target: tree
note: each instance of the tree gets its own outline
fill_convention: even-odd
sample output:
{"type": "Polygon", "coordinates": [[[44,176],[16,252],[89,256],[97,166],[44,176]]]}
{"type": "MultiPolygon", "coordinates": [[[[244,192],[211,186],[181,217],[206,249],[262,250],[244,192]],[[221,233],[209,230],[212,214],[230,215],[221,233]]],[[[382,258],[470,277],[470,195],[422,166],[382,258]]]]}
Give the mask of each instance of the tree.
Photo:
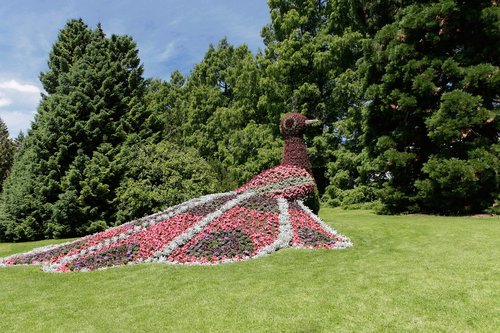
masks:
{"type": "Polygon", "coordinates": [[[68,21],[64,29],[61,30],[56,41],[53,46],[49,56],[48,66],[50,70],[40,74],[40,79],[46,92],[50,94],[55,93],[57,88],[63,83],[64,74],[68,73],[72,66],[83,57],[90,42],[92,33],[88,26],[84,23],[82,19],[68,21]]]}
{"type": "Polygon", "coordinates": [[[0,117],[0,192],[2,191],[3,185],[4,180],[6,179],[13,162],[14,155],[15,149],[15,145],[9,137],[9,133],[6,125],[0,117]]]}
{"type": "MultiPolygon", "coordinates": [[[[357,102],[361,90],[353,72],[356,62],[362,55],[361,45],[365,32],[356,30],[353,20],[340,21],[339,17],[347,16],[353,13],[357,15],[357,10],[340,1],[318,1],[314,0],[302,1],[269,0],[271,12],[271,23],[261,31],[267,48],[261,61],[264,72],[261,82],[262,95],[258,104],[266,109],[271,121],[277,122],[283,112],[293,110],[300,112],[311,118],[321,119],[323,126],[310,133],[306,138],[316,179],[321,195],[331,181],[326,165],[335,160],[335,152],[342,144],[356,152],[360,151],[359,137],[360,133],[360,114],[357,102]]],[[[353,6],[357,8],[362,5],[353,0],[353,6]]],[[[358,177],[352,174],[353,180],[358,177]]],[[[328,199],[329,191],[324,199],[328,199]]]]}
{"type": "Polygon", "coordinates": [[[143,71],[135,44],[129,36],[116,36],[106,37],[100,26],[92,31],[80,20],[71,20],[60,33],[51,53],[48,72],[41,74],[41,80],[49,95],[43,97],[33,124],[23,145],[18,163],[23,163],[28,166],[16,166],[6,189],[4,208],[7,217],[13,225],[5,228],[5,239],[34,239],[44,237],[66,237],[86,234],[112,224],[116,210],[109,204],[114,200],[115,190],[119,185],[121,166],[114,162],[114,158],[127,138],[128,133],[147,133],[143,128],[145,113],[141,112],[145,85],[142,76],[143,71]]]}
{"type": "Polygon", "coordinates": [[[234,47],[224,38],[215,46],[211,45],[203,60],[196,65],[183,88],[183,102],[176,105],[181,111],[176,113],[183,115],[182,145],[195,147],[202,157],[206,159],[217,173],[223,190],[230,190],[242,184],[255,174],[278,163],[282,152],[281,142],[278,138],[278,121],[270,123],[266,110],[258,106],[258,100],[261,93],[259,84],[261,73],[258,63],[246,45],[234,47]]]}
{"type": "Polygon", "coordinates": [[[186,114],[184,107],[186,96],[185,82],[186,80],[179,71],[174,71],[171,75],[170,81],[162,81],[158,79],[151,79],[146,82],[147,85],[144,99],[145,107],[145,112],[150,116],[145,122],[145,127],[149,129],[148,135],[141,135],[141,137],[146,139],[150,143],[157,143],[163,141],[167,141],[178,144],[183,144],[185,135],[184,130],[185,130],[186,114]]]}
{"type": "Polygon", "coordinates": [[[14,142],[15,150],[18,151],[20,150],[23,143],[25,139],[25,135],[24,135],[23,131],[20,131],[18,135],[14,140],[14,142]]]}
{"type": "Polygon", "coordinates": [[[13,165],[11,171],[4,184],[4,189],[0,200],[2,212],[0,212],[0,240],[5,241],[17,241],[29,239],[40,239],[44,237],[44,229],[43,222],[47,215],[47,203],[43,199],[36,187],[36,180],[33,174],[36,166],[35,162],[36,156],[32,147],[24,144],[19,152],[13,165]]]}
{"type": "Polygon", "coordinates": [[[294,109],[311,117],[320,118],[324,123],[322,135],[307,139],[314,170],[320,189],[327,188],[323,199],[334,205],[349,205],[379,197],[383,199],[386,212],[421,211],[453,214],[480,211],[491,205],[498,190],[498,141],[498,125],[495,117],[498,107],[498,48],[495,41],[498,36],[498,7],[492,2],[459,3],[454,1],[315,1],[273,0],[269,2],[272,20],[262,31],[266,47],[264,55],[260,60],[263,71],[260,87],[262,94],[258,104],[266,109],[269,117],[276,117],[284,110],[294,109]]]}
{"type": "MultiPolygon", "coordinates": [[[[124,177],[116,192],[116,197],[112,204],[118,206],[117,223],[122,223],[135,218],[141,217],[202,195],[216,192],[219,188],[216,176],[210,165],[202,158],[194,148],[182,148],[175,144],[164,141],[157,144],[139,144],[129,147],[124,146],[118,157],[127,165],[124,177]]],[[[102,181],[96,180],[96,186],[102,185],[102,181]]]]}
{"type": "Polygon", "coordinates": [[[381,28],[373,39],[366,44],[364,57],[359,67],[359,73],[363,76],[365,91],[365,106],[363,111],[364,139],[369,161],[375,168],[371,175],[372,181],[381,183],[384,187],[382,197],[386,212],[419,211],[450,214],[459,214],[479,212],[491,206],[499,190],[499,160],[498,149],[499,125],[495,115],[498,111],[500,73],[498,63],[500,56],[496,41],[498,37],[499,8],[489,1],[465,2],[444,0],[427,3],[411,4],[401,10],[394,22],[381,28]]]}

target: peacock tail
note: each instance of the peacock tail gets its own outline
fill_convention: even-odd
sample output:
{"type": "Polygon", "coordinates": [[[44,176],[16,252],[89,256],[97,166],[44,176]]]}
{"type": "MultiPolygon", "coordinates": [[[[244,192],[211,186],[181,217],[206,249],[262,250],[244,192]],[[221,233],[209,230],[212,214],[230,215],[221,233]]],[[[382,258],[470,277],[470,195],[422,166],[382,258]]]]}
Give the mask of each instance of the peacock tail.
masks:
{"type": "Polygon", "coordinates": [[[152,262],[174,264],[214,264],[238,261],[261,257],[283,248],[340,249],[352,246],[351,241],[326,224],[304,204],[305,200],[315,192],[316,185],[309,168],[297,163],[291,164],[290,159],[280,165],[262,172],[247,183],[234,191],[207,195],[187,201],[158,213],[134,220],[116,227],[66,243],[36,249],[32,251],[0,259],[0,266],[29,265],[42,265],[43,270],[54,272],[87,271],[125,265],[152,262]]]}

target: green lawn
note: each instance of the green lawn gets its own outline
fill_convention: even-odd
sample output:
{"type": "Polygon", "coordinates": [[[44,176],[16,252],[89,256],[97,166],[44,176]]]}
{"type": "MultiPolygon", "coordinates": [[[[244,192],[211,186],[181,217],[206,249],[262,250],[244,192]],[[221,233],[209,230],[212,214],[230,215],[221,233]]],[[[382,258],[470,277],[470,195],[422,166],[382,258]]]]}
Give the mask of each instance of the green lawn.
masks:
{"type": "MultiPolygon", "coordinates": [[[[500,328],[500,218],[462,218],[419,216],[378,216],[366,211],[346,211],[324,208],[319,215],[340,232],[351,237],[355,247],[347,250],[283,250],[264,258],[240,263],[198,267],[146,264],[95,272],[62,274],[44,273],[37,267],[16,267],[0,269],[0,332],[342,332],[498,332],[500,328]]],[[[0,257],[48,244],[49,241],[17,244],[0,243],[0,257]]]]}

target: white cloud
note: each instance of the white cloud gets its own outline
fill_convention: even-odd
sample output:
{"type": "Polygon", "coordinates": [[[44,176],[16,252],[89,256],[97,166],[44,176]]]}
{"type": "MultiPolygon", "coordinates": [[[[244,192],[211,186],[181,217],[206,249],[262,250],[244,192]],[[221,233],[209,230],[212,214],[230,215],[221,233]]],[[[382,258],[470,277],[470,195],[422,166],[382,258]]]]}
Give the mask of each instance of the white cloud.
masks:
{"type": "Polygon", "coordinates": [[[177,42],[175,41],[171,41],[171,42],[167,44],[167,45],[164,49],[158,56],[158,60],[161,61],[166,61],[170,59],[174,54],[176,51],[176,46],[177,42]]]}
{"type": "Polygon", "coordinates": [[[24,84],[20,83],[15,80],[10,80],[8,81],[0,81],[0,91],[5,90],[13,90],[19,92],[40,94],[41,90],[36,86],[31,84],[24,84]]]}
{"type": "Polygon", "coordinates": [[[0,110],[0,116],[7,126],[8,127],[10,138],[16,138],[20,131],[24,131],[25,135],[32,122],[35,114],[35,110],[31,111],[27,110],[21,111],[6,111],[0,110]]]}
{"type": "Polygon", "coordinates": [[[0,80],[0,116],[6,124],[8,128],[10,136],[13,137],[17,136],[21,130],[26,133],[34,117],[39,102],[41,98],[40,93],[42,92],[39,87],[31,83],[23,83],[13,79],[5,80],[0,80]]]}
{"type": "Polygon", "coordinates": [[[4,96],[3,97],[1,93],[0,95],[0,108],[12,104],[12,101],[8,98],[4,96]]]}

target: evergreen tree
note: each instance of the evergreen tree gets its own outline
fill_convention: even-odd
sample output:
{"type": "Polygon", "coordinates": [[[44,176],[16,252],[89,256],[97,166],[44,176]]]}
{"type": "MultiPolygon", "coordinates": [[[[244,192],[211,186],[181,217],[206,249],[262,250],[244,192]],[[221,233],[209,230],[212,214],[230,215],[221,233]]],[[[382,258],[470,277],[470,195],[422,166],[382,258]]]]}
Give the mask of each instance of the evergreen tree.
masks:
{"type": "Polygon", "coordinates": [[[129,36],[116,36],[106,37],[100,26],[91,31],[81,20],[71,20],[61,32],[51,54],[48,71],[41,74],[41,80],[49,95],[44,97],[39,107],[35,120],[21,151],[19,162],[28,165],[14,167],[12,178],[7,184],[4,203],[8,226],[5,238],[16,239],[31,239],[43,237],[64,237],[84,234],[104,228],[113,221],[116,210],[109,204],[114,200],[115,190],[119,185],[122,167],[113,160],[130,132],[141,132],[144,120],[141,110],[144,82],[135,44],[129,36]]]}
{"type": "Polygon", "coordinates": [[[278,116],[283,109],[295,109],[309,116],[323,119],[323,134],[307,140],[316,177],[321,190],[326,186],[325,200],[334,205],[350,205],[380,197],[384,200],[386,212],[421,210],[451,214],[480,211],[493,203],[493,198],[498,191],[498,152],[497,143],[498,132],[495,111],[498,107],[498,50],[495,40],[498,36],[498,7],[492,2],[461,3],[450,1],[313,1],[273,0],[269,2],[272,22],[261,31],[267,48],[260,64],[264,69],[260,87],[262,95],[258,104],[265,107],[270,118],[278,116]],[[465,139],[470,142],[462,146],[456,143],[465,139]]]}
{"type": "Polygon", "coordinates": [[[491,205],[499,191],[499,125],[497,120],[500,76],[499,66],[500,50],[497,45],[499,34],[499,8],[489,1],[463,2],[447,0],[410,4],[397,15],[395,22],[384,26],[366,46],[364,59],[359,65],[366,89],[366,101],[363,115],[364,127],[364,142],[370,163],[375,169],[371,174],[371,179],[384,185],[382,197],[387,212],[420,211],[436,213],[457,214],[479,212],[491,205]]]}
{"type": "Polygon", "coordinates": [[[7,176],[9,172],[12,165],[15,149],[15,145],[9,137],[9,133],[6,125],[0,117],[0,193],[3,187],[3,183],[7,176]]]}
{"type": "Polygon", "coordinates": [[[25,135],[24,135],[23,131],[20,131],[18,135],[15,139],[14,141],[14,145],[16,150],[16,152],[20,150],[23,143],[25,139],[25,135]]]}
{"type": "Polygon", "coordinates": [[[328,1],[327,8],[328,14],[327,29],[340,46],[334,49],[336,53],[344,56],[336,58],[331,77],[330,84],[332,88],[330,104],[336,112],[337,120],[331,123],[332,132],[327,132],[320,138],[316,139],[316,151],[325,155],[323,162],[326,167],[326,176],[328,183],[323,198],[329,205],[348,207],[379,207],[377,200],[380,196],[380,183],[375,181],[377,172],[373,165],[369,160],[367,152],[364,148],[363,135],[363,117],[364,97],[363,74],[357,70],[359,61],[363,55],[363,49],[380,29],[386,25],[393,23],[396,17],[405,6],[416,1],[383,0],[371,1],[335,1],[328,1]]]}
{"type": "Polygon", "coordinates": [[[0,201],[2,212],[0,212],[0,240],[7,241],[17,241],[31,239],[40,239],[44,237],[44,227],[43,222],[45,218],[48,218],[47,210],[48,206],[41,195],[34,176],[34,171],[37,166],[35,162],[36,156],[33,147],[25,143],[21,148],[17,155],[12,167],[11,171],[4,184],[4,190],[0,201]]]}
{"type": "Polygon", "coordinates": [[[33,123],[14,163],[11,174],[7,180],[3,196],[4,206],[4,220],[0,221],[5,231],[0,237],[9,240],[39,239],[49,235],[46,229],[46,222],[52,218],[53,204],[57,201],[60,190],[60,180],[70,162],[72,152],[76,150],[76,143],[70,141],[69,128],[77,114],[72,115],[62,104],[61,99],[64,94],[69,94],[70,89],[67,84],[67,78],[72,67],[81,60],[89,43],[92,32],[82,20],[70,20],[60,32],[51,52],[48,64],[49,70],[45,73],[40,73],[40,79],[49,96],[43,96],[33,123]]]}
{"type": "Polygon", "coordinates": [[[80,60],[85,53],[91,39],[91,31],[82,19],[68,21],[64,29],[61,30],[58,36],[57,40],[53,46],[49,56],[48,71],[40,74],[40,79],[46,92],[50,94],[55,93],[57,88],[61,85],[65,73],[68,73],[73,64],[80,60]]]}

